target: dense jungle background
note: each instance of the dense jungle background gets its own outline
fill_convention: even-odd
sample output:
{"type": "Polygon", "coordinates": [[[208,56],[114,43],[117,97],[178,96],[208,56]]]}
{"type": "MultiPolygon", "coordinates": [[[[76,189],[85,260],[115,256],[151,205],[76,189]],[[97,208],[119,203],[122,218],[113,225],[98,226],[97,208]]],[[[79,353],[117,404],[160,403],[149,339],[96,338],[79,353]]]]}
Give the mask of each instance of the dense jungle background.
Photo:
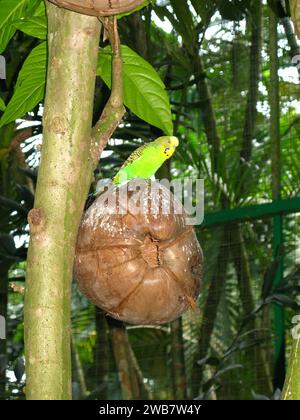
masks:
{"type": "MultiPolygon", "coordinates": [[[[136,109],[152,106],[136,74],[148,72],[147,61],[159,72],[170,99],[175,134],[180,140],[180,145],[172,160],[161,169],[159,176],[177,178],[189,177],[205,179],[205,222],[195,227],[205,258],[204,278],[197,309],[188,311],[183,317],[169,325],[144,327],[125,325],[108,317],[84,298],[77,289],[75,278],[72,287],[72,379],[73,399],[279,399],[285,376],[285,365],[291,349],[293,318],[299,311],[300,250],[299,246],[300,226],[300,102],[298,57],[300,51],[291,16],[293,2],[246,0],[159,0],[148,2],[144,8],[118,20],[125,61],[125,103],[130,91],[135,94],[136,109]],[[264,204],[280,199],[281,204],[268,213],[261,212],[264,204]],[[254,205],[249,215],[231,211],[254,205]],[[131,49],[140,56],[140,61],[130,60],[131,49]]],[[[44,65],[47,24],[43,2],[22,0],[8,17],[5,0],[0,0],[0,51],[6,59],[6,76],[0,82],[0,314],[6,317],[6,339],[0,339],[0,399],[24,399],[25,384],[23,330],[23,305],[29,232],[27,216],[33,204],[42,143],[42,120],[46,70],[44,65]]],[[[162,135],[163,124],[147,123],[128,107],[126,115],[102,155],[91,192],[100,178],[112,178],[129,154],[139,145],[162,135]]],[[[99,65],[95,97],[95,119],[106,103],[109,93],[102,60],[99,65]]]]}

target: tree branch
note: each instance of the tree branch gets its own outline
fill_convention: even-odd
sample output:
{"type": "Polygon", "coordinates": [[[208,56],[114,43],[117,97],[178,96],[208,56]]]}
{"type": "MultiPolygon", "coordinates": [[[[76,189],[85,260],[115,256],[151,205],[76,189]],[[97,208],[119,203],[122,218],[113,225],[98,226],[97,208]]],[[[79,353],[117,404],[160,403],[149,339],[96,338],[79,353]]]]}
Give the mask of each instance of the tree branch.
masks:
{"type": "Polygon", "coordinates": [[[111,136],[116,129],[124,115],[125,111],[123,104],[123,88],[122,65],[121,48],[117,25],[117,17],[115,16],[111,18],[106,17],[100,20],[104,26],[108,33],[109,39],[111,44],[113,57],[112,60],[112,82],[111,95],[98,121],[92,129],[92,159],[95,167],[97,164],[102,152],[111,136]]]}

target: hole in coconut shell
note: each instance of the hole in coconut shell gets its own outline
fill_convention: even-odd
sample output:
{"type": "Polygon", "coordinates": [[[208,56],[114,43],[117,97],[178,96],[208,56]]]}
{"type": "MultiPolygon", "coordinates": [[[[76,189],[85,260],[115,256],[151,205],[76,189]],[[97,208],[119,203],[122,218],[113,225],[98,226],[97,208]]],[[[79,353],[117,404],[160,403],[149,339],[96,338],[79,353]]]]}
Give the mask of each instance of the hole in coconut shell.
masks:
{"type": "Polygon", "coordinates": [[[161,265],[160,253],[159,248],[159,241],[158,241],[154,239],[149,235],[148,234],[145,238],[143,245],[141,247],[141,253],[144,260],[152,269],[161,265]]]}

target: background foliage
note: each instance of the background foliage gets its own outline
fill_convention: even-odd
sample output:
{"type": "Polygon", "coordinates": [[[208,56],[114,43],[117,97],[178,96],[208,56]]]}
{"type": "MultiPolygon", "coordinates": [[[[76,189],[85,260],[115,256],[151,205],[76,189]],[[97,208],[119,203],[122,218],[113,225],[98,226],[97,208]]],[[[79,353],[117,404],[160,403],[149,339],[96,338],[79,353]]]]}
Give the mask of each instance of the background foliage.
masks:
{"type": "MultiPolygon", "coordinates": [[[[128,113],[101,158],[92,190],[100,178],[111,178],[136,145],[152,140],[163,132],[180,136],[181,144],[171,164],[162,169],[164,175],[205,178],[205,212],[267,202],[272,200],[271,177],[270,98],[269,33],[269,11],[271,6],[279,18],[278,35],[281,152],[282,158],[282,198],[299,197],[300,174],[299,109],[299,83],[297,70],[291,65],[291,38],[287,38],[282,19],[288,17],[289,11],[281,2],[198,0],[156,0],[136,13],[120,18],[119,23],[123,47],[125,103],[128,113]]],[[[73,285],[72,315],[73,399],[119,399],[126,394],[125,385],[119,382],[116,337],[120,337],[126,351],[118,356],[127,358],[130,371],[130,395],[135,398],[200,398],[224,399],[279,398],[274,384],[274,328],[272,303],[276,302],[286,307],[286,333],[287,351],[292,343],[289,331],[292,316],[299,310],[297,295],[299,291],[299,214],[293,214],[284,218],[285,248],[274,257],[272,247],[272,221],[267,219],[212,227],[197,226],[197,234],[205,254],[205,273],[198,310],[169,325],[158,327],[124,327],[110,319],[86,301],[73,285]],[[274,274],[284,255],[284,283],[274,288],[274,274]]],[[[28,238],[27,213],[33,207],[34,191],[42,141],[42,118],[47,58],[46,35],[47,23],[43,1],[35,0],[0,0],[0,50],[7,62],[7,78],[0,83],[0,311],[7,319],[7,340],[0,340],[0,399],[24,399],[23,296],[28,238]]],[[[109,47],[101,40],[95,98],[95,120],[103,108],[109,94],[111,56],[109,47]]]]}

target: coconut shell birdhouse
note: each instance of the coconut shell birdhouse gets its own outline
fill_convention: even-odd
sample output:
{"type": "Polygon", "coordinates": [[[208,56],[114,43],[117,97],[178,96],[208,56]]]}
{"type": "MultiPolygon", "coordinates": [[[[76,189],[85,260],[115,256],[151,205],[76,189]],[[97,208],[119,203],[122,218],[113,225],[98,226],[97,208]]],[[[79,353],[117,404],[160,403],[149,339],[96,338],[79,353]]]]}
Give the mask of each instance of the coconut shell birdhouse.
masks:
{"type": "Polygon", "coordinates": [[[146,0],[49,0],[58,6],[77,12],[83,14],[91,15],[96,16],[109,16],[127,12],[136,8],[142,4],[146,0]]]}
{"type": "Polygon", "coordinates": [[[112,186],[95,200],[83,217],[78,237],[75,264],[75,270],[79,288],[92,302],[114,318],[133,324],[162,324],[176,319],[188,309],[194,306],[199,292],[202,274],[202,252],[193,228],[187,224],[187,220],[182,205],[167,188],[158,183],[142,183],[136,192],[132,187],[134,180],[118,188],[112,186]]]}

